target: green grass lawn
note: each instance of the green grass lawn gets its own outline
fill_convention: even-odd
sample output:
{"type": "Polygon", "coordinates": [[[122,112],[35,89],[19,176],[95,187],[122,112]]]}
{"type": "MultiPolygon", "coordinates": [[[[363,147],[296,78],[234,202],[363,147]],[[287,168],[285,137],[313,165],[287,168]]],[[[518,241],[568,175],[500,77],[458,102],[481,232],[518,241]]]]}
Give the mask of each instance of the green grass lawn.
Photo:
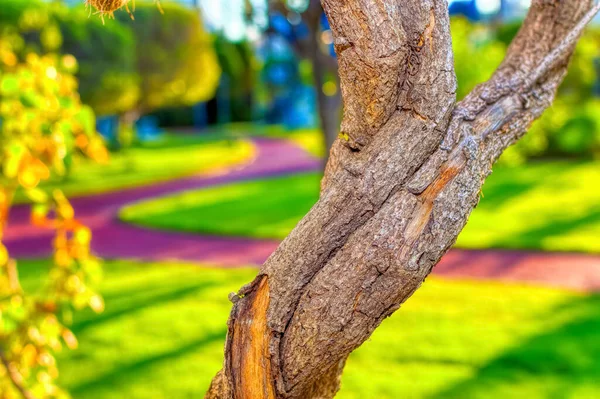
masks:
{"type": "MultiPolygon", "coordinates": [[[[579,295],[560,290],[493,283],[453,282],[432,278],[393,316],[384,322],[367,343],[351,356],[344,375],[340,398],[592,398],[600,397],[600,341],[597,336],[600,326],[600,297],[579,295]]],[[[112,261],[106,264],[105,280],[101,289],[106,299],[106,311],[99,315],[83,312],[75,316],[73,329],[80,341],[79,350],[62,352],[58,357],[61,372],[60,383],[70,391],[75,399],[176,399],[201,397],[215,372],[221,367],[222,353],[227,318],[230,306],[226,295],[250,280],[255,273],[252,269],[220,270],[173,264],[146,264],[112,261]]],[[[25,289],[34,290],[44,278],[43,262],[20,261],[20,270],[25,289]]]]}
{"type": "MultiPolygon", "coordinates": [[[[518,167],[497,167],[484,186],[484,196],[458,240],[457,246],[465,248],[503,248],[593,252],[600,253],[600,162],[575,162],[557,161],[534,163],[518,167]]],[[[121,217],[125,221],[155,228],[202,233],[282,239],[318,199],[319,176],[313,174],[301,175],[241,183],[181,193],[128,206],[122,210],[121,217]]]]}
{"type": "Polygon", "coordinates": [[[319,187],[319,177],[315,174],[301,174],[280,178],[245,182],[192,191],[142,202],[125,207],[120,213],[122,220],[157,228],[236,236],[246,236],[262,238],[283,238],[307,212],[317,199],[319,187]]]}
{"type": "MultiPolygon", "coordinates": [[[[254,155],[254,147],[249,141],[224,139],[214,135],[179,135],[167,134],[159,140],[137,145],[127,150],[110,153],[109,164],[100,164],[84,159],[76,159],[76,163],[72,168],[73,172],[65,178],[57,179],[44,183],[41,187],[47,190],[59,187],[68,196],[97,193],[147,184],[230,166],[250,160],[254,155]]],[[[20,191],[16,198],[17,203],[28,200],[20,191]]]]}

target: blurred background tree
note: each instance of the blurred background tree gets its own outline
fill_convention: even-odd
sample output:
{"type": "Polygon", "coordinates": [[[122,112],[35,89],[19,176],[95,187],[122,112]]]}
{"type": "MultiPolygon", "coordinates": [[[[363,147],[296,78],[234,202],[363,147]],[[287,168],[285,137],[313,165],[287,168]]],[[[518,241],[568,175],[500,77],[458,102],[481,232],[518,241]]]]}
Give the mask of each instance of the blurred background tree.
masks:
{"type": "Polygon", "coordinates": [[[20,55],[30,52],[41,54],[49,52],[58,52],[62,54],[71,54],[77,58],[79,65],[76,76],[80,84],[80,94],[84,103],[91,106],[99,117],[128,111],[135,106],[139,98],[139,80],[137,76],[134,38],[130,29],[126,26],[114,23],[103,25],[98,18],[89,18],[89,12],[83,7],[70,8],[58,3],[45,3],[34,0],[6,0],[0,10],[0,22],[4,35],[11,33],[18,43],[15,49],[20,55]]]}
{"type": "MultiPolygon", "coordinates": [[[[333,49],[333,37],[323,11],[320,0],[293,1],[283,0],[268,0],[267,14],[269,23],[265,28],[266,38],[274,41],[282,39],[286,40],[295,53],[296,58],[295,63],[299,69],[298,73],[305,80],[304,84],[312,87],[316,95],[316,111],[318,118],[318,124],[323,134],[325,148],[329,149],[338,136],[341,117],[341,97],[337,67],[337,62],[333,49]]],[[[246,1],[247,18],[251,21],[258,19],[254,14],[255,10],[251,1],[246,1]]],[[[295,112],[288,103],[283,111],[289,113],[295,112]]],[[[298,96],[295,92],[291,96],[298,96]]]]}
{"type": "Polygon", "coordinates": [[[130,21],[128,14],[124,12],[117,13],[117,19],[132,31],[135,42],[135,51],[136,69],[139,79],[140,94],[136,105],[120,115],[121,128],[132,129],[133,124],[143,115],[163,107],[188,106],[213,98],[219,82],[221,71],[211,37],[205,31],[200,17],[197,11],[176,4],[168,3],[164,4],[164,15],[157,12],[155,5],[140,3],[136,9],[134,22],[130,21]]]}
{"type": "Polygon", "coordinates": [[[312,0],[301,2],[297,2],[285,0],[270,0],[269,4],[272,12],[277,12],[286,17],[293,22],[299,18],[306,31],[305,35],[298,37],[295,47],[302,58],[310,61],[312,76],[317,95],[317,105],[321,128],[325,139],[325,148],[328,150],[338,136],[341,117],[341,94],[339,86],[339,78],[337,72],[337,62],[333,49],[333,37],[323,11],[320,0],[312,0]]]}
{"type": "Polygon", "coordinates": [[[76,75],[80,83],[82,101],[92,107],[98,116],[118,115],[120,120],[119,141],[126,146],[131,142],[135,133],[134,124],[143,115],[165,107],[189,106],[213,98],[222,72],[212,38],[205,30],[198,10],[173,3],[164,5],[166,14],[160,14],[153,3],[138,3],[136,11],[136,21],[131,21],[126,12],[116,12],[117,21],[107,20],[105,24],[98,18],[89,18],[89,12],[82,6],[69,7],[61,3],[47,3],[35,0],[6,0],[0,11],[0,29],[6,34],[12,34],[19,43],[15,50],[20,54],[32,51],[41,54],[52,52],[74,55],[80,63],[76,75]]]}
{"type": "Polygon", "coordinates": [[[132,32],[127,26],[114,23],[103,24],[98,18],[88,18],[89,13],[81,7],[67,8],[61,8],[55,13],[57,22],[62,38],[61,53],[71,54],[79,60],[79,68],[77,72],[77,77],[80,84],[80,92],[83,102],[92,107],[97,115],[102,116],[125,113],[136,106],[140,97],[139,77],[136,69],[135,40],[132,32]]]}
{"type": "Polygon", "coordinates": [[[251,121],[253,117],[254,99],[255,95],[254,92],[258,86],[256,70],[257,66],[257,62],[252,45],[246,40],[235,42],[230,41],[221,34],[215,36],[215,48],[221,68],[223,72],[223,78],[226,78],[228,82],[225,95],[228,97],[230,106],[230,119],[233,121],[251,121]]]}

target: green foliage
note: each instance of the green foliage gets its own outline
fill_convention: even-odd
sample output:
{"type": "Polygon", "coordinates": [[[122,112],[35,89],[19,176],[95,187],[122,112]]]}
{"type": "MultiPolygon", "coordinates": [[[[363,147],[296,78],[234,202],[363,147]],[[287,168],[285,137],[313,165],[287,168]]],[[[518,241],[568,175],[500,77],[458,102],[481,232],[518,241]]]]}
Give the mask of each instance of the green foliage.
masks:
{"type": "Polygon", "coordinates": [[[132,33],[128,27],[114,23],[103,24],[98,18],[88,18],[88,12],[82,7],[74,7],[57,15],[57,22],[63,37],[62,53],[71,54],[79,60],[80,65],[77,75],[80,85],[80,91],[83,101],[92,107],[98,115],[120,114],[135,107],[140,97],[139,78],[136,71],[135,46],[135,41],[132,33]]]}
{"type": "Polygon", "coordinates": [[[232,42],[227,40],[224,36],[220,35],[215,38],[215,50],[217,54],[218,60],[224,76],[228,79],[228,87],[229,100],[231,105],[232,121],[250,121],[252,118],[252,98],[254,97],[257,83],[257,78],[256,69],[259,67],[253,53],[252,45],[247,42],[232,42]]]}
{"type": "Polygon", "coordinates": [[[475,85],[485,81],[491,77],[491,75],[501,62],[506,51],[506,45],[495,38],[494,33],[487,25],[476,25],[463,18],[457,18],[452,21],[451,27],[456,75],[459,82],[457,96],[459,100],[463,98],[472,90],[475,85]]]}
{"type": "Polygon", "coordinates": [[[0,23],[2,36],[11,38],[11,43],[16,52],[21,55],[33,52],[40,54],[51,52],[74,55],[80,63],[76,75],[80,84],[80,92],[83,102],[91,106],[98,115],[121,113],[135,107],[140,95],[139,82],[137,77],[134,50],[135,44],[132,33],[128,27],[115,23],[104,26],[98,18],[90,18],[83,6],[69,8],[60,4],[26,0],[3,0],[3,4],[0,8],[0,23]]]}
{"type": "Polygon", "coordinates": [[[83,3],[79,6],[69,7],[56,3],[44,3],[28,0],[3,0],[3,5],[0,9],[0,35],[12,37],[13,46],[19,54],[57,52],[74,55],[80,63],[76,75],[80,83],[80,92],[83,102],[93,107],[97,115],[122,114],[132,110],[147,112],[167,106],[190,105],[213,97],[221,73],[211,37],[205,32],[200,15],[195,11],[176,4],[165,4],[165,13],[161,14],[154,4],[137,4],[134,22],[125,11],[116,11],[117,20],[107,20],[105,24],[98,18],[90,17],[83,3]]]}
{"type": "Polygon", "coordinates": [[[102,311],[102,300],[91,287],[99,276],[100,263],[90,252],[91,231],[75,219],[73,209],[60,190],[54,190],[49,194],[39,188],[39,183],[53,175],[64,175],[73,157],[82,153],[101,161],[106,160],[107,154],[102,142],[96,133],[93,112],[81,104],[77,89],[77,80],[71,75],[77,64],[72,56],[40,56],[29,52],[21,62],[9,42],[0,38],[0,368],[0,397],[11,399],[26,391],[36,398],[62,398],[66,396],[55,384],[58,372],[53,354],[65,344],[72,348],[78,344],[74,336],[64,325],[72,311],[89,306],[97,311],[102,311]],[[27,296],[21,288],[17,266],[1,242],[15,192],[22,189],[33,202],[31,221],[37,227],[55,230],[53,266],[43,290],[37,296],[27,296]]]}
{"type": "MultiPolygon", "coordinates": [[[[344,374],[339,398],[548,398],[594,398],[600,395],[597,379],[600,368],[600,343],[598,339],[600,298],[542,288],[492,283],[453,282],[430,277],[402,309],[384,322],[367,342],[351,355],[344,374]]],[[[253,269],[214,269],[192,265],[106,261],[106,274],[101,287],[106,299],[106,312],[100,315],[85,311],[78,314],[72,327],[80,342],[79,351],[60,353],[61,374],[59,382],[73,393],[75,398],[102,399],[191,398],[205,392],[214,374],[222,367],[223,345],[231,303],[227,299],[227,295],[252,279],[257,271],[253,269]]],[[[21,271],[24,288],[34,290],[44,281],[43,262],[22,262],[21,271]]]]}
{"type": "MultiPolygon", "coordinates": [[[[600,162],[572,162],[562,161],[533,163],[514,167],[497,167],[484,185],[482,198],[478,207],[471,216],[469,223],[458,239],[458,246],[465,248],[486,248],[490,247],[566,251],[600,252],[600,243],[596,238],[600,233],[600,194],[595,183],[600,180],[600,162]]],[[[238,183],[182,193],[125,206],[121,213],[122,220],[156,228],[200,233],[283,239],[318,199],[319,177],[316,173],[296,176],[238,183]]]]}
{"type": "MultiPolygon", "coordinates": [[[[579,157],[600,157],[600,98],[594,96],[594,86],[600,79],[599,73],[594,64],[599,57],[598,46],[600,39],[600,29],[592,26],[586,32],[577,47],[564,82],[560,88],[556,101],[531,128],[527,135],[514,146],[508,149],[501,159],[506,163],[521,163],[529,158],[542,156],[579,157]]],[[[462,98],[477,84],[487,80],[501,61],[508,45],[518,30],[519,24],[499,26],[472,24],[463,19],[453,19],[452,30],[456,69],[459,85],[458,98],[462,98]]]]}
{"type": "Polygon", "coordinates": [[[213,97],[219,81],[220,69],[210,36],[205,32],[200,16],[197,12],[176,4],[164,4],[164,15],[157,11],[155,5],[141,3],[136,7],[135,21],[131,21],[127,13],[123,12],[116,13],[117,20],[131,29],[135,40],[136,69],[140,80],[140,97],[137,105],[138,111],[147,112],[167,106],[190,105],[213,97]]]}

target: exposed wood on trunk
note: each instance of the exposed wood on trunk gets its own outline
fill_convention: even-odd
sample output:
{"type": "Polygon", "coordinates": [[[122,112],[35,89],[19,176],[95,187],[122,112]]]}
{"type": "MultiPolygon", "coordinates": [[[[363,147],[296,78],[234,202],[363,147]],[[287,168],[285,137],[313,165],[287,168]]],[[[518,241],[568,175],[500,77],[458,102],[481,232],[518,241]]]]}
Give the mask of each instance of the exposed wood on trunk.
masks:
{"type": "Polygon", "coordinates": [[[473,208],[477,205],[482,184],[501,153],[524,134],[531,123],[552,103],[557,88],[564,76],[573,45],[568,36],[592,5],[591,0],[535,0],[503,63],[489,81],[475,88],[462,102],[455,104],[456,83],[451,49],[447,3],[442,0],[322,0],[335,35],[345,109],[341,138],[333,146],[318,202],[266,262],[255,281],[241,290],[243,297],[234,304],[225,356],[225,369],[214,382],[209,397],[240,398],[257,391],[235,391],[254,383],[243,379],[264,366],[260,379],[271,378],[274,392],[265,387],[263,397],[290,398],[332,398],[337,390],[339,377],[348,355],[368,338],[378,325],[414,293],[462,230],[473,208]],[[244,346],[235,339],[263,331],[264,335],[254,341],[260,354],[268,339],[268,353],[237,368],[232,367],[244,346]],[[267,297],[266,319],[254,318],[258,308],[262,310],[267,297]],[[268,298],[263,291],[268,278],[268,298]]]}
{"type": "Polygon", "coordinates": [[[231,339],[230,344],[233,349],[228,367],[233,377],[232,384],[234,397],[242,399],[265,398],[271,399],[275,397],[269,363],[269,350],[270,335],[267,325],[267,311],[269,304],[269,286],[267,276],[262,276],[258,281],[256,289],[248,294],[247,300],[243,301],[237,309],[239,315],[231,318],[230,335],[231,339]]]}

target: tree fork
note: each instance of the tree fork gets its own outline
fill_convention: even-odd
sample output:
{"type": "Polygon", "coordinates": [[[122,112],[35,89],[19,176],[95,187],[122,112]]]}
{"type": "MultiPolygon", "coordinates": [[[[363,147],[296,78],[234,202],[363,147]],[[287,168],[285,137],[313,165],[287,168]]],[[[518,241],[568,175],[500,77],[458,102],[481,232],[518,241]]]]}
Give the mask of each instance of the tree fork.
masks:
{"type": "Polygon", "coordinates": [[[563,78],[577,38],[597,8],[590,0],[534,0],[523,24],[501,64],[490,80],[476,87],[465,99],[455,105],[456,80],[453,67],[447,2],[443,0],[321,0],[334,34],[345,108],[340,137],[332,148],[319,200],[262,267],[256,279],[232,297],[234,304],[230,318],[223,370],[214,379],[207,398],[331,398],[336,394],[346,357],[370,336],[377,326],[415,292],[453,243],[479,200],[480,189],[498,156],[525,133],[528,127],[550,105],[563,78]]]}

